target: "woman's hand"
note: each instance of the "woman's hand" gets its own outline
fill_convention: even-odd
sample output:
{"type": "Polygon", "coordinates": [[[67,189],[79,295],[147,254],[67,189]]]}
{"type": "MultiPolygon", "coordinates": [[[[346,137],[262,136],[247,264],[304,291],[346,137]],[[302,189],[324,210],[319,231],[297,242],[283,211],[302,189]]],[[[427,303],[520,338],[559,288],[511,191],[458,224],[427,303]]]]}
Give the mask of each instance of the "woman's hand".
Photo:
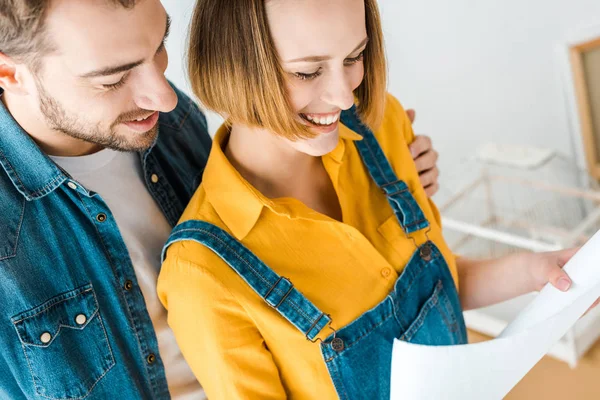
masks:
{"type": "Polygon", "coordinates": [[[466,310],[484,307],[514,298],[521,295],[542,289],[548,282],[561,291],[567,291],[571,287],[572,281],[563,269],[566,264],[580,248],[572,248],[558,251],[541,253],[517,253],[494,259],[482,260],[460,257],[456,259],[459,277],[459,294],[462,306],[466,310]]]}
{"type": "Polygon", "coordinates": [[[563,269],[564,266],[580,248],[573,248],[558,251],[541,253],[531,253],[527,255],[531,260],[524,261],[530,265],[527,266],[530,273],[531,285],[531,289],[539,291],[549,282],[558,289],[562,291],[566,291],[570,288],[572,281],[563,269]]]}
{"type": "MultiPolygon", "coordinates": [[[[542,289],[548,282],[561,291],[566,291],[570,288],[572,281],[563,269],[564,266],[580,248],[579,247],[559,251],[543,253],[535,253],[530,255],[538,260],[532,260],[531,269],[531,276],[533,288],[538,291],[542,289]]],[[[586,312],[586,314],[600,303],[600,297],[594,303],[586,312]]]]}

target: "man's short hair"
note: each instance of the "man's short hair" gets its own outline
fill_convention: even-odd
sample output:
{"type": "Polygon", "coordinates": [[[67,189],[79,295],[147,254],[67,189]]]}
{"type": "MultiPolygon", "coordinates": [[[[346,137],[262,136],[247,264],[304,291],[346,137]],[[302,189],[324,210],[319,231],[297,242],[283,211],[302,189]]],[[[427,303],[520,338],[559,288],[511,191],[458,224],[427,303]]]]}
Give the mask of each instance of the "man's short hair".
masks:
{"type": "MultiPolygon", "coordinates": [[[[47,12],[51,5],[52,0],[0,0],[0,52],[6,55],[34,66],[39,58],[53,50],[53,44],[44,31],[44,23],[47,12]]],[[[132,8],[138,0],[106,0],[107,3],[128,8],[132,8]]]]}

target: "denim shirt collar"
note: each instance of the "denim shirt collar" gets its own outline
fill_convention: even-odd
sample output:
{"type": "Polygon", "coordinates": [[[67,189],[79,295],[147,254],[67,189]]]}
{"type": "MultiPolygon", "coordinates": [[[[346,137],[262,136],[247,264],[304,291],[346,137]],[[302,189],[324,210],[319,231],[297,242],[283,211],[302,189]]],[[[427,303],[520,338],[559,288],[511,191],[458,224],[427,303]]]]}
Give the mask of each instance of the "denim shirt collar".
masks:
{"type": "MultiPolygon", "coordinates": [[[[0,101],[0,164],[7,173],[16,189],[29,201],[41,198],[53,191],[69,178],[38,146],[14,119],[4,104],[0,101]]],[[[157,137],[149,148],[139,154],[143,165],[157,143],[157,137]]],[[[0,98],[4,92],[0,87],[0,98]]]]}
{"type": "Polygon", "coordinates": [[[29,201],[39,199],[52,192],[68,178],[52,161],[48,156],[44,154],[32,139],[20,126],[14,119],[5,106],[0,101],[0,162],[16,189],[29,201]]]}

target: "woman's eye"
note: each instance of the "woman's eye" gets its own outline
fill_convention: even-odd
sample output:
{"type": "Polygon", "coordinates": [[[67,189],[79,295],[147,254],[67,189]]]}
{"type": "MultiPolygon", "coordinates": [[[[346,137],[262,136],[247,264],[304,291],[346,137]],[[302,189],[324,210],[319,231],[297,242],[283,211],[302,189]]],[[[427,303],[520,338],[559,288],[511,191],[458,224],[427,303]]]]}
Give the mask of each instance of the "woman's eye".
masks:
{"type": "Polygon", "coordinates": [[[310,80],[314,79],[322,74],[322,71],[320,67],[318,70],[313,73],[303,73],[297,72],[292,74],[295,76],[295,77],[301,80],[310,80]]]}
{"type": "Polygon", "coordinates": [[[364,56],[364,51],[362,51],[359,55],[353,58],[349,58],[344,61],[344,64],[347,65],[352,65],[362,60],[364,56]]]}
{"type": "MultiPolygon", "coordinates": [[[[303,80],[311,80],[316,78],[322,74],[322,69],[320,68],[313,73],[305,73],[297,72],[291,74],[298,79],[303,80]]],[[[354,64],[362,60],[364,56],[364,51],[363,51],[355,57],[351,58],[344,59],[344,65],[349,66],[354,64]]]]}

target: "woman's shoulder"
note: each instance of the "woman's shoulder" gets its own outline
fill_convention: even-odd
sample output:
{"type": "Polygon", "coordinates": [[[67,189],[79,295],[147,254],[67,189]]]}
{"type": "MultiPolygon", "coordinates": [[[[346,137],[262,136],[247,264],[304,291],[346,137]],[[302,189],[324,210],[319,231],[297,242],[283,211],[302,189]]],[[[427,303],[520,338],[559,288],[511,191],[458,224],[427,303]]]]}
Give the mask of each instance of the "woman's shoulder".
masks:
{"type": "MultiPolygon", "coordinates": [[[[185,263],[189,265],[193,265],[201,269],[213,269],[214,266],[222,264],[222,260],[208,247],[198,241],[190,240],[185,240],[172,243],[166,251],[165,263],[185,263]]],[[[176,228],[185,224],[193,228],[193,221],[197,221],[201,223],[203,227],[209,227],[212,235],[222,231],[227,234],[231,234],[228,229],[226,224],[221,220],[218,214],[207,197],[202,183],[192,198],[181,217],[176,228]]]]}
{"type": "Polygon", "coordinates": [[[410,171],[413,163],[412,157],[410,154],[409,145],[414,141],[415,137],[410,120],[405,110],[398,99],[392,95],[388,93],[386,97],[384,113],[381,124],[373,133],[384,153],[398,174],[401,171],[406,171],[407,167],[410,171]]]}
{"type": "Polygon", "coordinates": [[[413,142],[415,137],[412,127],[412,124],[404,108],[398,99],[393,95],[387,92],[385,102],[383,119],[379,127],[374,133],[384,150],[386,146],[384,144],[391,141],[395,144],[402,142],[407,145],[413,142]]]}
{"type": "Polygon", "coordinates": [[[172,295],[201,297],[207,301],[221,299],[235,299],[235,303],[241,303],[242,297],[239,292],[244,292],[243,286],[235,271],[229,266],[225,260],[233,260],[236,256],[229,240],[231,233],[208,201],[193,198],[174,231],[175,234],[186,231],[191,233],[179,241],[173,242],[164,250],[164,258],[158,280],[160,297],[166,299],[172,295]],[[217,253],[212,247],[219,246],[219,242],[223,244],[217,253]],[[178,227],[183,229],[178,233],[178,227]]]}

